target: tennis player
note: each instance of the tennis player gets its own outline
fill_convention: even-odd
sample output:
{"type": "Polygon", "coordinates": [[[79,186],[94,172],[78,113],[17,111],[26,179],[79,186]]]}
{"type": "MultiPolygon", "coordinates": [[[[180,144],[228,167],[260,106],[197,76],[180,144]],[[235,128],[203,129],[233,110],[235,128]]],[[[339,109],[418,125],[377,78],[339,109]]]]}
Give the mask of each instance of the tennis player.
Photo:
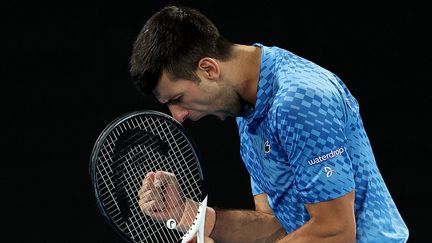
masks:
{"type": "MultiPolygon", "coordinates": [[[[207,209],[205,234],[218,242],[407,242],[408,230],[389,192],[377,166],[359,111],[359,104],[338,76],[314,63],[287,50],[258,43],[251,45],[234,44],[222,36],[212,22],[197,10],[175,6],[167,6],[156,13],[147,21],[136,39],[131,58],[131,74],[138,89],[144,93],[153,95],[163,104],[168,106],[174,118],[180,122],[189,119],[195,121],[207,115],[213,115],[223,120],[227,117],[236,117],[241,143],[240,153],[250,175],[256,210],[221,210],[207,209]]],[[[141,201],[151,202],[144,192],[150,189],[142,184],[141,201]]],[[[142,211],[149,210],[149,203],[142,211]]]]}

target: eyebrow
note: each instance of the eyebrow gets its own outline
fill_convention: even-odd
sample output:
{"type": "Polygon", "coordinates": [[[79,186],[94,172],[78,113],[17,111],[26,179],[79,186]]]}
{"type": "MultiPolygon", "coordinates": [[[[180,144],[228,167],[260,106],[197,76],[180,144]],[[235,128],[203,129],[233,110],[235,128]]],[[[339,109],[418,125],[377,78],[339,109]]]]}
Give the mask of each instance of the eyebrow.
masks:
{"type": "Polygon", "coordinates": [[[178,99],[176,98],[171,97],[165,102],[161,102],[161,98],[160,94],[156,88],[152,90],[152,92],[154,96],[161,104],[166,105],[167,105],[172,102],[172,101],[178,99]]]}
{"type": "Polygon", "coordinates": [[[158,102],[164,105],[166,105],[172,100],[168,100],[167,102],[161,102],[161,99],[160,94],[155,88],[152,92],[154,96],[157,100],[158,102]]]}
{"type": "Polygon", "coordinates": [[[154,88],[152,92],[153,94],[153,95],[157,100],[159,103],[166,105],[168,103],[163,103],[159,100],[161,100],[160,93],[155,89],[154,88]]]}

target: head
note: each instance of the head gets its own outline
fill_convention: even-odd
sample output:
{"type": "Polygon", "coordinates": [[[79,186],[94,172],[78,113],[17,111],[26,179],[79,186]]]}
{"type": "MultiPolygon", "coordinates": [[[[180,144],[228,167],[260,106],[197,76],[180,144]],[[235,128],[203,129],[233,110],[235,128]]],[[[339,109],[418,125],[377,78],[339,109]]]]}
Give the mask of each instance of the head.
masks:
{"type": "MultiPolygon", "coordinates": [[[[201,98],[216,98],[219,94],[208,93],[209,89],[214,88],[214,91],[220,91],[226,88],[219,85],[214,85],[207,83],[206,76],[199,76],[200,65],[218,65],[219,63],[230,59],[233,44],[221,36],[215,25],[205,16],[201,13],[193,9],[183,7],[171,6],[167,6],[162,9],[151,17],[145,24],[138,36],[134,44],[133,51],[130,62],[130,72],[135,84],[139,91],[145,94],[155,95],[163,103],[167,103],[172,113],[175,97],[170,97],[165,93],[169,91],[174,95],[174,90],[166,90],[175,87],[182,88],[183,93],[191,89],[197,96],[201,95],[201,98]],[[173,83],[165,85],[159,83],[165,81],[173,83]]],[[[202,105],[199,109],[205,109],[202,105]]]]}

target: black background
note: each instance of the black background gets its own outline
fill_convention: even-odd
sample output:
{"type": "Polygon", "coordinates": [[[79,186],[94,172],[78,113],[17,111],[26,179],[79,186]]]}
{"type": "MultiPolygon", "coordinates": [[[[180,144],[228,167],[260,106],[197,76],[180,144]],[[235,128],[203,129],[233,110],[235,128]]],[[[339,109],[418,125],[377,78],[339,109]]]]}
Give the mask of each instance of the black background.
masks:
{"type": "MultiPolygon", "coordinates": [[[[167,112],[166,108],[159,105],[151,98],[140,96],[132,85],[128,71],[128,64],[132,43],[147,18],[168,1],[142,1],[138,4],[120,2],[79,5],[71,3],[29,4],[2,1],[0,5],[1,47],[1,99],[3,128],[1,134],[2,159],[0,172],[1,192],[1,242],[122,242],[104,221],[96,206],[91,186],[88,168],[92,147],[102,129],[115,117],[134,110],[151,109],[167,112]]],[[[410,230],[410,242],[428,242],[428,230],[431,226],[429,200],[425,198],[432,192],[430,178],[431,149],[429,112],[431,103],[431,95],[427,87],[431,80],[431,39],[428,35],[432,23],[426,6],[408,5],[315,5],[311,2],[302,6],[272,1],[256,4],[250,2],[220,1],[176,1],[181,4],[197,8],[213,20],[222,34],[235,43],[277,45],[315,62],[339,75],[360,103],[362,117],[373,147],[377,162],[389,189],[410,230]]],[[[211,206],[226,208],[253,208],[248,176],[239,156],[239,141],[233,118],[223,122],[210,117],[196,123],[184,123],[203,155],[207,170],[211,206]]]]}

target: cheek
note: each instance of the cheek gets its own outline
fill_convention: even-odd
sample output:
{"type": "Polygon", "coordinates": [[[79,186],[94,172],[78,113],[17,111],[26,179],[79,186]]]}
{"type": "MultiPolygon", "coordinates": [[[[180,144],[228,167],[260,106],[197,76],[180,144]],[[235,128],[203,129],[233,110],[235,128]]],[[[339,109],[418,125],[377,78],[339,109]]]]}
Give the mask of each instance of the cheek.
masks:
{"type": "Polygon", "coordinates": [[[212,93],[207,90],[205,91],[201,91],[200,93],[196,94],[194,101],[195,101],[195,104],[200,105],[209,105],[214,103],[217,102],[218,98],[215,94],[212,93]]]}

